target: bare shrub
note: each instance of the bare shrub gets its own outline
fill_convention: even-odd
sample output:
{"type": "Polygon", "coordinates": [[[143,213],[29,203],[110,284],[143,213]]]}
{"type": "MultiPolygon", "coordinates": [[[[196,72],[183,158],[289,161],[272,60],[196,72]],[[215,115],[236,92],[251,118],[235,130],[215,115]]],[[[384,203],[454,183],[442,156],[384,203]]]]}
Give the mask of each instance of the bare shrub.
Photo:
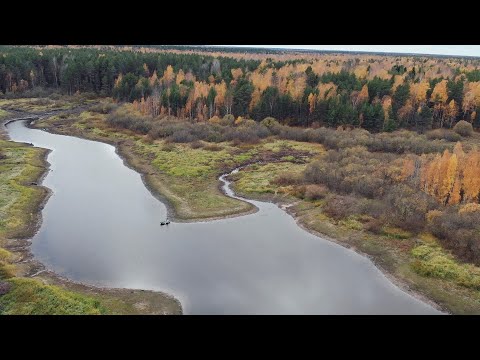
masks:
{"type": "Polygon", "coordinates": [[[233,139],[232,143],[230,144],[235,147],[241,147],[239,146],[243,145],[242,141],[241,141],[238,139],[233,139]]]}
{"type": "Polygon", "coordinates": [[[161,138],[166,138],[172,135],[177,131],[184,130],[190,130],[190,124],[186,123],[184,125],[166,120],[160,120],[152,125],[152,128],[149,134],[152,138],[156,139],[161,138]]]}
{"type": "Polygon", "coordinates": [[[230,125],[228,126],[233,126],[235,122],[235,117],[231,114],[226,114],[221,120],[221,124],[225,126],[230,125]]]}
{"type": "Polygon", "coordinates": [[[304,129],[286,126],[282,126],[280,129],[279,134],[280,138],[285,139],[297,141],[308,141],[308,138],[307,133],[304,129]]]}
{"type": "MultiPolygon", "coordinates": [[[[437,140],[428,142],[425,136],[412,131],[404,130],[388,133],[370,134],[367,130],[361,129],[354,129],[349,131],[335,130],[330,128],[304,129],[281,125],[279,126],[270,128],[271,133],[280,137],[280,138],[292,140],[320,143],[324,145],[329,149],[343,149],[351,147],[362,146],[366,147],[370,152],[384,152],[401,154],[407,152],[412,152],[417,154],[437,152],[442,152],[447,148],[451,149],[451,145],[437,140]]],[[[454,135],[450,137],[454,139],[454,135]]]]}
{"type": "Polygon", "coordinates": [[[134,131],[145,135],[152,130],[152,123],[150,118],[144,117],[137,117],[133,115],[127,113],[121,112],[114,112],[116,113],[109,114],[107,118],[107,123],[114,127],[122,128],[134,131]]]}
{"type": "Polygon", "coordinates": [[[195,141],[193,141],[190,145],[191,148],[194,149],[203,148],[204,146],[204,145],[201,141],[197,140],[195,141]]]}
{"type": "Polygon", "coordinates": [[[454,131],[458,134],[465,137],[471,136],[473,133],[473,128],[472,124],[464,120],[461,120],[454,126],[453,131],[454,131]]]}
{"type": "Polygon", "coordinates": [[[356,213],[356,200],[354,197],[348,196],[335,195],[328,198],[326,203],[324,207],[324,212],[329,216],[337,220],[346,218],[356,213]]]}
{"type": "Polygon", "coordinates": [[[154,140],[151,136],[148,135],[143,138],[143,142],[147,144],[153,144],[154,140]]]}
{"type": "Polygon", "coordinates": [[[53,101],[48,98],[39,98],[41,99],[32,100],[31,103],[32,105],[47,106],[53,104],[53,101]]]}
{"type": "Polygon", "coordinates": [[[9,292],[11,288],[11,284],[7,282],[1,282],[0,280],[0,296],[3,295],[7,294],[9,292]]]}
{"type": "Polygon", "coordinates": [[[442,215],[442,212],[438,210],[431,210],[427,212],[426,217],[427,223],[431,224],[434,219],[435,218],[442,215]]]}
{"type": "Polygon", "coordinates": [[[453,131],[448,129],[446,129],[440,128],[442,129],[437,129],[429,131],[426,134],[426,138],[430,140],[445,140],[451,142],[456,142],[461,140],[461,139],[460,135],[453,131]]]}
{"type": "Polygon", "coordinates": [[[430,196],[422,192],[412,188],[404,184],[399,184],[389,188],[385,198],[386,202],[389,206],[390,221],[396,226],[402,229],[415,232],[422,230],[426,224],[426,215],[429,211],[434,209],[437,205],[434,199],[430,196]]]}
{"type": "Polygon", "coordinates": [[[214,116],[207,121],[211,124],[219,124],[220,122],[220,118],[218,116],[214,116]]]}
{"type": "Polygon", "coordinates": [[[260,124],[268,128],[278,127],[280,125],[278,121],[275,118],[271,117],[267,117],[261,121],[260,124]]]}
{"type": "Polygon", "coordinates": [[[235,133],[235,138],[244,143],[253,144],[258,144],[260,140],[256,133],[254,129],[245,127],[246,128],[242,127],[240,129],[239,127],[235,133]]]}
{"type": "Polygon", "coordinates": [[[170,152],[175,150],[176,148],[177,147],[173,144],[174,143],[169,142],[165,143],[162,147],[162,151],[170,152]]]}
{"type": "Polygon", "coordinates": [[[280,186],[284,186],[300,184],[302,181],[303,176],[301,174],[297,174],[292,172],[285,172],[277,175],[272,181],[272,183],[280,186]]]}
{"type": "Polygon", "coordinates": [[[385,202],[381,199],[368,199],[362,198],[358,199],[357,208],[359,214],[367,215],[367,216],[378,219],[383,218],[388,214],[388,207],[385,202]]]}
{"type": "Polygon", "coordinates": [[[204,150],[211,151],[216,152],[214,151],[219,151],[223,150],[223,147],[220,146],[216,144],[209,144],[205,146],[204,145],[204,150]]]}
{"type": "Polygon", "coordinates": [[[461,259],[475,264],[480,266],[480,212],[476,211],[472,212],[457,212],[454,208],[450,208],[439,215],[434,217],[429,226],[429,230],[437,237],[445,247],[451,250],[457,256],[461,259]]]}
{"type": "Polygon", "coordinates": [[[387,183],[384,173],[386,167],[395,157],[394,155],[381,153],[370,153],[365,147],[357,146],[358,147],[347,148],[339,150],[329,150],[322,160],[314,162],[308,165],[304,173],[306,183],[325,184],[328,188],[337,192],[346,194],[355,193],[370,198],[380,197],[384,194],[387,183]]]}
{"type": "Polygon", "coordinates": [[[364,225],[364,229],[371,232],[375,234],[381,234],[383,230],[384,223],[382,220],[373,218],[372,219],[365,223],[364,225]]]}
{"type": "Polygon", "coordinates": [[[325,198],[328,192],[327,188],[325,186],[312,184],[306,186],[305,195],[305,199],[310,200],[319,200],[325,198]]]}
{"type": "Polygon", "coordinates": [[[295,186],[293,190],[292,192],[291,190],[291,195],[301,199],[304,199],[305,197],[306,187],[305,185],[301,185],[299,186],[295,186]]]}
{"type": "Polygon", "coordinates": [[[118,107],[119,106],[113,103],[100,103],[98,104],[93,106],[88,109],[92,112],[104,114],[108,114],[117,109],[118,107]]]}
{"type": "Polygon", "coordinates": [[[175,142],[176,143],[187,143],[192,142],[197,140],[197,139],[189,130],[185,129],[186,130],[182,130],[174,132],[170,137],[171,141],[175,142]]]}

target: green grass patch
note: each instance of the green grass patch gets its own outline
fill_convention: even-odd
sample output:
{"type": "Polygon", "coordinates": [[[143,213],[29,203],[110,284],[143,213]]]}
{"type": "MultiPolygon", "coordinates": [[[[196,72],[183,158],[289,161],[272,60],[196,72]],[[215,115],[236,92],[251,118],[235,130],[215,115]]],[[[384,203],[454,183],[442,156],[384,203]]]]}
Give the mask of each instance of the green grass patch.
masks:
{"type": "Polygon", "coordinates": [[[288,155],[290,156],[285,156],[281,158],[282,161],[289,162],[295,162],[295,160],[296,160],[294,156],[288,155]]]}
{"type": "Polygon", "coordinates": [[[353,217],[349,217],[349,218],[342,220],[339,221],[339,225],[341,225],[347,227],[348,229],[360,231],[363,230],[363,224],[359,221],[353,217]]]}
{"type": "Polygon", "coordinates": [[[192,149],[189,145],[181,144],[169,145],[169,151],[164,151],[163,147],[157,143],[148,145],[141,141],[137,141],[137,147],[136,151],[144,156],[149,156],[154,158],[152,163],[154,167],[166,174],[177,177],[196,178],[217,177],[223,168],[232,168],[252,158],[255,154],[255,150],[249,150],[239,154],[232,154],[233,148],[225,143],[217,144],[221,149],[217,151],[210,151],[204,148],[192,149]]]}
{"type": "Polygon", "coordinates": [[[210,151],[203,148],[193,149],[187,144],[166,144],[162,141],[157,141],[151,144],[147,144],[141,140],[137,140],[133,149],[134,154],[150,164],[157,173],[157,177],[162,183],[162,192],[172,203],[175,207],[179,216],[183,218],[191,218],[214,217],[248,210],[251,206],[243,202],[225,196],[218,188],[218,176],[226,169],[231,169],[254,157],[255,151],[251,149],[241,153],[233,153],[233,148],[226,143],[217,144],[221,149],[217,151],[210,151]]]}
{"type": "Polygon", "coordinates": [[[400,228],[385,226],[382,230],[382,234],[385,236],[396,239],[408,239],[412,237],[412,233],[401,229],[400,228]]]}
{"type": "Polygon", "coordinates": [[[0,110],[0,119],[2,119],[6,117],[10,114],[8,111],[1,109],[0,110]]]}
{"type": "Polygon", "coordinates": [[[0,160],[0,237],[23,237],[27,234],[24,229],[34,222],[37,207],[44,197],[46,193],[44,189],[34,186],[30,186],[30,183],[35,182],[45,169],[43,165],[43,158],[45,150],[26,146],[13,142],[0,140],[0,148],[5,157],[0,160]]]}
{"type": "Polygon", "coordinates": [[[0,265],[1,263],[5,263],[7,262],[11,259],[12,255],[10,252],[4,249],[0,248],[0,265]]]}
{"type": "Polygon", "coordinates": [[[287,172],[298,174],[305,170],[306,164],[296,164],[288,162],[278,162],[280,163],[257,164],[249,166],[238,173],[235,178],[234,189],[240,193],[246,195],[255,195],[268,193],[272,194],[277,193],[288,193],[291,188],[276,185],[273,181],[279,174],[287,172]]]}
{"type": "Polygon", "coordinates": [[[107,313],[107,311],[96,299],[65,290],[57,286],[49,285],[45,285],[39,281],[34,279],[20,278],[6,280],[11,283],[12,287],[8,293],[0,297],[0,314],[5,315],[98,315],[107,313]]]}
{"type": "Polygon", "coordinates": [[[470,264],[459,263],[453,256],[442,249],[439,245],[431,244],[425,244],[415,247],[412,251],[415,261],[412,263],[412,267],[415,272],[423,276],[449,280],[453,281],[458,284],[465,287],[480,290],[480,268],[470,264]]]}
{"type": "Polygon", "coordinates": [[[8,251],[4,249],[0,248],[0,280],[10,278],[14,276],[15,274],[15,266],[9,263],[13,257],[13,254],[8,251]]]}

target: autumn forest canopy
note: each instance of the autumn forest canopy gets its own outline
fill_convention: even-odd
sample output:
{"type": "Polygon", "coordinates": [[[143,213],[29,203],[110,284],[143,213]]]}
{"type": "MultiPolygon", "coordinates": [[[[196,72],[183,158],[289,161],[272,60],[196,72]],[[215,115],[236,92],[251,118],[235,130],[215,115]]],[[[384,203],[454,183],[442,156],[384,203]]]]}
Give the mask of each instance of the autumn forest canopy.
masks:
{"type": "Polygon", "coordinates": [[[459,120],[465,120],[476,128],[480,127],[480,60],[472,58],[443,58],[408,56],[390,56],[359,54],[236,53],[155,48],[45,47],[1,47],[0,52],[0,91],[3,96],[25,96],[41,89],[60,91],[69,94],[84,92],[113,97],[117,101],[132,102],[139,111],[148,116],[170,116],[202,122],[227,115],[249,118],[259,121],[271,116],[286,125],[311,127],[326,126],[335,127],[341,126],[365,128],[371,132],[389,131],[405,128],[422,131],[439,128],[452,128],[459,120]]]}

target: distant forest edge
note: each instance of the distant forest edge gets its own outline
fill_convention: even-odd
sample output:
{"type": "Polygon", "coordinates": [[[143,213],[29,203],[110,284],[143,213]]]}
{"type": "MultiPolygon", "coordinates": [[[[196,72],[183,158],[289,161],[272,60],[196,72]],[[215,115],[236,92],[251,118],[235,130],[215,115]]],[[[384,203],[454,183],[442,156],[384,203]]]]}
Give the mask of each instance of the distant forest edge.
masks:
{"type": "Polygon", "coordinates": [[[224,45],[36,45],[32,46],[24,45],[18,45],[16,47],[54,48],[94,48],[102,50],[109,49],[129,51],[176,51],[187,52],[206,53],[210,52],[215,53],[221,52],[228,56],[239,54],[241,55],[256,54],[269,54],[276,55],[289,54],[306,55],[304,54],[314,55],[335,54],[358,55],[413,57],[459,58],[457,59],[470,58],[480,59],[480,56],[468,55],[449,55],[422,53],[377,52],[373,51],[357,50],[343,50],[313,49],[270,47],[270,48],[224,45]]]}
{"type": "Polygon", "coordinates": [[[117,101],[132,102],[138,111],[153,117],[173,116],[194,121],[207,121],[212,118],[230,115],[257,120],[272,116],[287,125],[311,127],[327,126],[361,127],[372,132],[389,131],[405,128],[421,131],[438,128],[451,128],[462,119],[470,123],[476,128],[480,128],[480,59],[476,58],[413,56],[275,51],[244,49],[240,52],[226,52],[222,49],[189,47],[185,51],[176,46],[141,47],[91,46],[63,46],[25,47],[1,46],[0,51],[0,96],[5,97],[35,96],[43,91],[58,91],[69,94],[85,92],[112,97],[117,101]]]}

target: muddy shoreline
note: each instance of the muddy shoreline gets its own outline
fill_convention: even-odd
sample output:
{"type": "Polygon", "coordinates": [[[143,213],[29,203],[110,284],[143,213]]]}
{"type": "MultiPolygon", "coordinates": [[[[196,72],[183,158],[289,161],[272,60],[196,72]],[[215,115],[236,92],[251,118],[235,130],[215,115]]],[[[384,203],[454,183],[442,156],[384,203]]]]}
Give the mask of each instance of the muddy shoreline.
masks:
{"type": "MultiPolygon", "coordinates": [[[[48,268],[42,263],[34,258],[31,248],[31,240],[41,227],[43,220],[42,212],[49,199],[54,194],[52,190],[42,185],[43,181],[50,171],[50,164],[47,159],[51,151],[50,149],[38,148],[43,150],[42,159],[42,164],[44,170],[37,180],[37,187],[44,189],[46,193],[39,205],[36,207],[35,222],[28,224],[24,237],[20,238],[10,238],[6,239],[4,248],[19,258],[13,264],[19,268],[20,277],[37,278],[48,284],[61,286],[71,291],[80,291],[90,295],[111,296],[126,302],[134,307],[138,308],[138,314],[153,315],[181,315],[183,312],[180,301],[172,295],[163,292],[137,289],[119,288],[110,288],[95,286],[72,280],[61,276],[48,268]],[[136,303],[130,303],[130,298],[135,298],[136,303]],[[139,308],[136,304],[142,304],[139,308]]],[[[0,121],[1,133],[7,140],[10,140],[5,126],[14,121],[18,121],[27,120],[31,122],[42,117],[51,114],[34,114],[20,113],[21,117],[15,118],[8,117],[0,121]]],[[[27,143],[22,143],[28,146],[32,146],[27,143]]],[[[31,127],[30,122],[27,126],[31,127]]]]}

